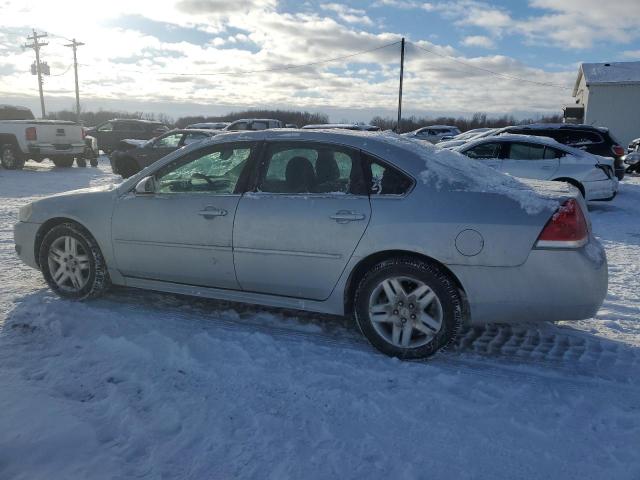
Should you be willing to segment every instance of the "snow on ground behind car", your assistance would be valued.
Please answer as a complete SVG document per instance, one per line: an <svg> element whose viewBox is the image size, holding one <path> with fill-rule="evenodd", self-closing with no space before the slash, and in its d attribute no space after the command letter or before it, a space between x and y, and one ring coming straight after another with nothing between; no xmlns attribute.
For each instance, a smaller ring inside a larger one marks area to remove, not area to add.
<svg viewBox="0 0 640 480"><path fill-rule="evenodd" d="M367 345L349 321L338 318L118 288L99 300L81 303L60 300L47 289L39 273L21 264L14 252L11 229L19 206L35 198L66 190L111 183L119 179L107 173L107 163L103 157L99 169L59 169L28 163L24 172L0 172L0 478L50 479L63 478L328 478L602 478L631 479L640 477L640 380L639 262L640 244L640 178L627 179L614 202L591 205L594 230L606 247L610 265L610 293L596 319L557 325L491 326L466 332L452 349L426 362L401 362L383 356Z"/></svg>

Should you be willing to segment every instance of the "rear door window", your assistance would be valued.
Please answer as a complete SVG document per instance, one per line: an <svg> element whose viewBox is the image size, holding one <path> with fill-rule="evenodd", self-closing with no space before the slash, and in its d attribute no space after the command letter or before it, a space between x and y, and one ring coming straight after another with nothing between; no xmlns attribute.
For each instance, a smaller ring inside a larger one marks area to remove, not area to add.
<svg viewBox="0 0 640 480"><path fill-rule="evenodd" d="M488 143L484 143L471 148L463 152L467 156L474 159L493 159L500 158L500 155L502 146L500 142L490 142Z"/></svg>
<svg viewBox="0 0 640 480"><path fill-rule="evenodd" d="M515 142L508 144L509 151L505 158L513 160L541 160L545 158L545 146L543 145Z"/></svg>
<svg viewBox="0 0 640 480"><path fill-rule="evenodd" d="M263 179L259 182L258 190L264 192L290 194L327 194L331 193L354 194L366 194L358 152L349 148L333 145L316 144L304 145L273 143L268 147L263 168Z"/></svg>

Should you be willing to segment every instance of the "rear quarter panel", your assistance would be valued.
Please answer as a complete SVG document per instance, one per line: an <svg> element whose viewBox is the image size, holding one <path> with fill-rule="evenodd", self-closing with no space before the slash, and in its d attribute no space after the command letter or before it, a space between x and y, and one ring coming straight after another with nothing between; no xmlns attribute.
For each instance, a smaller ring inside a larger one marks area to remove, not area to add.
<svg viewBox="0 0 640 480"><path fill-rule="evenodd" d="M539 234L554 211L550 208L546 208L535 214L526 213L518 202L499 194L479 192L439 190L434 187L416 189L405 197L371 196L371 222L355 253L360 258L385 250L405 250L426 255L444 264L455 265L509 266L517 266L525 262ZM474 230L483 238L480 253L470 255L461 253L456 245L456 239L464 230Z"/></svg>

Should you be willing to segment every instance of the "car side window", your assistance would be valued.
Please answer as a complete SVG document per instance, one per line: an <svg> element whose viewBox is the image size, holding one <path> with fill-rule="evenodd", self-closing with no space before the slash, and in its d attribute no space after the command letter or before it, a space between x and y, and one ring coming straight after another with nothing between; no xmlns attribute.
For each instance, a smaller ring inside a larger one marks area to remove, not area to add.
<svg viewBox="0 0 640 480"><path fill-rule="evenodd" d="M259 183L258 190L263 192L291 194L326 194L330 193L339 194L366 194L359 164L359 152L340 146L319 144L311 146L284 145L272 144L266 151L263 179Z"/></svg>
<svg viewBox="0 0 640 480"><path fill-rule="evenodd" d="M156 193L166 194L181 193L187 193L230 194L235 192L241 175L251 156L253 149L252 145L217 145L212 149L211 147L195 152L187 157L167 166L158 172L156 176Z"/></svg>
<svg viewBox="0 0 640 480"><path fill-rule="evenodd" d="M363 158L365 174L365 179L368 180L368 188L370 196L391 195L404 195L411 189L414 183L412 179L397 169L383 162L368 154L364 154Z"/></svg>
<svg viewBox="0 0 640 480"><path fill-rule="evenodd" d="M231 130L235 130L233 131L240 130L247 130L248 128L248 124L245 122L241 122L230 126L232 127L228 129Z"/></svg>
<svg viewBox="0 0 640 480"><path fill-rule="evenodd" d="M509 152L506 158L513 160L539 160L544 159L545 147L544 145L532 144L514 142L509 144Z"/></svg>
<svg viewBox="0 0 640 480"><path fill-rule="evenodd" d="M564 143L568 145L577 146L582 146L600 143L603 141L602 137L598 134L594 132L586 131L575 130L566 132L566 139Z"/></svg>
<svg viewBox="0 0 640 480"><path fill-rule="evenodd" d="M101 132L110 132L114 130L113 124L111 122L107 122L99 127L98 128L97 130Z"/></svg>
<svg viewBox="0 0 640 480"><path fill-rule="evenodd" d="M183 145L188 145L199 142L207 138L209 138L209 136L203 133L188 133L184 135Z"/></svg>
<svg viewBox="0 0 640 480"><path fill-rule="evenodd" d="M253 122L251 128L253 130L264 130L268 128L267 124L266 122L258 121L257 122Z"/></svg>
<svg viewBox="0 0 640 480"><path fill-rule="evenodd" d="M491 142L487 143L483 143L475 146L463 152L467 157L475 159L495 159L500 157L501 146L501 142Z"/></svg>
<svg viewBox="0 0 640 480"><path fill-rule="evenodd" d="M183 135L182 133L174 133L161 138L157 140L153 143L153 148L177 148L179 145Z"/></svg>
<svg viewBox="0 0 640 480"><path fill-rule="evenodd" d="M544 154L544 159L559 159L564 157L568 154L566 152L550 147L546 146Z"/></svg>

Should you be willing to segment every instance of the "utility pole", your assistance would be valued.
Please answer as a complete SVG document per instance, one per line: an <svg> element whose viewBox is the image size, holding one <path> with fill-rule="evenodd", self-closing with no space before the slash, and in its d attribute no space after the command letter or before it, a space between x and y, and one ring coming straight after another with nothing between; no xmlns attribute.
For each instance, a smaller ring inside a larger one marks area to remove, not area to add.
<svg viewBox="0 0 640 480"><path fill-rule="evenodd" d="M80 123L80 106L79 93L78 72L77 55L76 53L78 45L79 47L85 44L81 42L77 42L74 37L71 44L64 45L67 47L72 47L73 51L74 64L75 82L76 106L77 122Z"/></svg>
<svg viewBox="0 0 640 480"><path fill-rule="evenodd" d="M401 54L400 67L399 88L398 111L398 117L397 122L396 133L400 134L401 132L402 103L403 78L404 63L405 49L405 38L403 37L401 41Z"/></svg>
<svg viewBox="0 0 640 480"><path fill-rule="evenodd" d="M38 81L40 100L41 106L42 118L45 118L45 108L43 92L43 84L41 67L40 58L40 48L49 44L45 42L39 42L38 39L42 38L47 37L47 33L39 34L33 28L33 36L26 38L34 43L25 43L22 48L33 48L35 52L36 58L36 69Z"/></svg>

